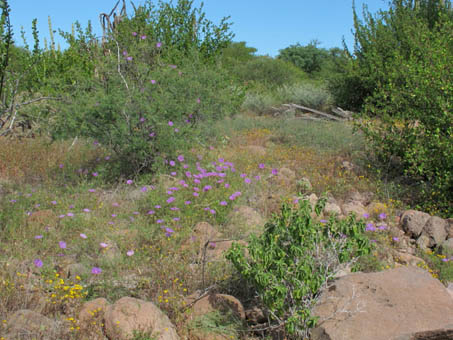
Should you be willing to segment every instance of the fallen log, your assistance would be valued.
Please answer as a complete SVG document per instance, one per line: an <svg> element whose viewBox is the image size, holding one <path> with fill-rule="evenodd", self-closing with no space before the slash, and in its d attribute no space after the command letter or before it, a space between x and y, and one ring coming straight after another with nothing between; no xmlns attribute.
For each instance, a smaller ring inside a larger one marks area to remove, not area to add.
<svg viewBox="0 0 453 340"><path fill-rule="evenodd" d="M305 111L307 111L313 114L332 120L337 121L342 121L345 119L340 118L330 114L306 107L301 105L293 104L283 104L283 106L295 108Z"/></svg>

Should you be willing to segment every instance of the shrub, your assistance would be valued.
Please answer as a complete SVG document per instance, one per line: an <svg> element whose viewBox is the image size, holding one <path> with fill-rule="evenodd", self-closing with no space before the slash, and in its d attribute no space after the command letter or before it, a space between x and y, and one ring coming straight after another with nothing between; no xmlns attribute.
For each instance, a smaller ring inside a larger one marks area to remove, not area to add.
<svg viewBox="0 0 453 340"><path fill-rule="evenodd" d="M153 70L152 74L143 73L138 70L146 66L139 61L128 63L124 62L121 66L126 71L124 79L118 74L111 74L108 87L103 85L102 81L92 82L86 85L91 87L89 96L82 90L78 92L73 102L62 107L54 131L54 136L67 136L68 132L73 134L92 138L113 149L118 159L121 173L126 174L137 173L149 170L154 166L157 159L169 157L179 150L185 149L188 141L197 137L197 122L214 120L235 113L240 104L240 93L231 86L226 75L222 71L195 64L179 66L175 68L168 66ZM113 65L107 65L106 73L112 70ZM139 79L134 79L134 74L141 75ZM127 89L125 83L129 84Z"/></svg>
<svg viewBox="0 0 453 340"><path fill-rule="evenodd" d="M440 22L430 30L428 21L414 20L400 28L405 37L405 50L395 49L391 60L387 61L388 66L385 78L366 100L363 112L369 119L358 125L364 133L377 159L386 166L396 159L397 168L396 172L407 177L419 186L420 194L415 204L431 212L449 216L453 211L453 113L451 109L451 102L453 98L453 53L450 33L453 29L453 19L445 15L439 18Z"/></svg>
<svg viewBox="0 0 453 340"><path fill-rule="evenodd" d="M281 102L288 103L293 103L306 106L317 109L327 109L331 105L332 101L330 93L325 89L321 86L306 82L296 84L292 85L285 85L277 89L277 96Z"/></svg>
<svg viewBox="0 0 453 340"><path fill-rule="evenodd" d="M308 336L310 328L314 327L317 322L317 318L311 315L310 310L314 305L323 287L339 268L342 263L351 263L355 261L355 257L370 253L371 247L368 239L363 233L365 229L364 220L356 221L353 215L341 222L332 216L329 221L316 221L311 217L312 209L310 203L304 199L300 204L298 209L291 209L286 203L282 207L281 214L275 217L265 225L265 232L259 237L253 236L248 247L248 255L244 255L244 247L235 243L229 251L226 257L231 261L242 277L251 283L277 326L284 326L288 334L298 339ZM325 206L326 199L320 199L314 209L318 217Z"/></svg>
<svg viewBox="0 0 453 340"><path fill-rule="evenodd" d="M197 127L199 122L219 119L236 112L242 102L242 90L233 84L228 74L214 64L216 54L224 45L229 36L225 34L229 25L217 27L205 19L200 10L191 11L192 1L180 0L175 7L161 3L157 13L150 5L138 8L133 18L123 20L116 30L111 32L105 45L105 54L95 54L96 71L93 77L82 78L66 91L72 96L65 96L64 104L60 106L58 115L48 124L54 138L81 136L92 138L113 149L119 162L108 163L118 168L113 174L136 174L152 169L159 159L164 159L187 146L188 141L197 137ZM187 13L202 26L196 29L203 31L202 39L190 40L186 29L190 23L177 21ZM82 44L69 35L72 45ZM187 43L182 50L178 36ZM180 26L174 27L175 22Z"/></svg>
<svg viewBox="0 0 453 340"><path fill-rule="evenodd" d="M285 84L291 84L305 78L305 73L290 63L282 60L276 59L266 56L259 56L245 63L239 64L231 70L232 72L241 83L249 84L252 88L265 89L272 89Z"/></svg>
<svg viewBox="0 0 453 340"><path fill-rule="evenodd" d="M411 185L417 188L411 203L417 208L427 210L431 213L447 216L453 212L453 147L452 138L453 114L451 108L451 103L453 96L452 79L453 52L451 34L453 27L453 12L450 1L425 1L393 0L388 11L380 11L375 17L364 10L364 23L359 20L354 9L355 45L354 53L344 70L344 76L334 79L330 86L337 103L342 106L361 111L363 118L357 125L367 139L368 152L374 159L375 163L386 175L390 174L394 177L402 177Z"/></svg>

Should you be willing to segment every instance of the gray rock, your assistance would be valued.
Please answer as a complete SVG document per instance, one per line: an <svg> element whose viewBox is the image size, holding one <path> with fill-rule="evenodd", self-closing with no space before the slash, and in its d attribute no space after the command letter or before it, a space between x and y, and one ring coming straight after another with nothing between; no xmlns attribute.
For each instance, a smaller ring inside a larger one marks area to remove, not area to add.
<svg viewBox="0 0 453 340"><path fill-rule="evenodd" d="M34 311L25 309L23 310L18 310L7 319L7 334L6 339L31 339L35 338L44 339L54 339L57 333L57 324L52 320Z"/></svg>
<svg viewBox="0 0 453 340"><path fill-rule="evenodd" d="M429 248L430 241L429 237L425 235L422 235L417 239L416 243L418 247L419 248L424 251L428 250Z"/></svg>
<svg viewBox="0 0 453 340"><path fill-rule="evenodd" d="M430 219L430 215L426 213L414 210L408 210L403 213L400 220L400 224L402 228L410 237L417 238L421 235L423 229L426 223Z"/></svg>
<svg viewBox="0 0 453 340"><path fill-rule="evenodd" d="M436 216L433 216L429 218L424 227L422 233L426 235L430 238L430 242L429 247L433 247L437 245L441 245L443 241L445 241L447 237L447 233L446 229L447 225L446 221L441 218Z"/></svg>
<svg viewBox="0 0 453 340"><path fill-rule="evenodd" d="M448 218L450 219L446 219L447 225L446 229L447 233L448 233L447 238L453 238L453 218Z"/></svg>
<svg viewBox="0 0 453 340"><path fill-rule="evenodd" d="M341 207L334 203L331 203L327 202L324 209L324 212L330 215L336 214L337 215L341 215L342 212Z"/></svg>

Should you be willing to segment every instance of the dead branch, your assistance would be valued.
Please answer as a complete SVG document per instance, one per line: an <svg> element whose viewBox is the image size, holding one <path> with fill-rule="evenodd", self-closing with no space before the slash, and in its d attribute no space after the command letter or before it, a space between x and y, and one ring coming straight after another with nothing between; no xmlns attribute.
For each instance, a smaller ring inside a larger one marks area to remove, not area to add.
<svg viewBox="0 0 453 340"><path fill-rule="evenodd" d="M293 108L299 109L303 111L307 111L313 114L332 120L336 121L340 121L344 120L333 115L313 109L300 105L298 105L293 103L291 104L283 104L283 106Z"/></svg>

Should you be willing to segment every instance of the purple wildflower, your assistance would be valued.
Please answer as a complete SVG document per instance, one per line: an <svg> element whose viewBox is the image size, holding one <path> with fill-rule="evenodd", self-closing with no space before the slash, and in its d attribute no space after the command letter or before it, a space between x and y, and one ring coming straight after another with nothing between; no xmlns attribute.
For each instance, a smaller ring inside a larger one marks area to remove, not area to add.
<svg viewBox="0 0 453 340"><path fill-rule="evenodd" d="M91 271L91 273L96 275L101 274L102 271L101 268L97 267L93 267Z"/></svg>

